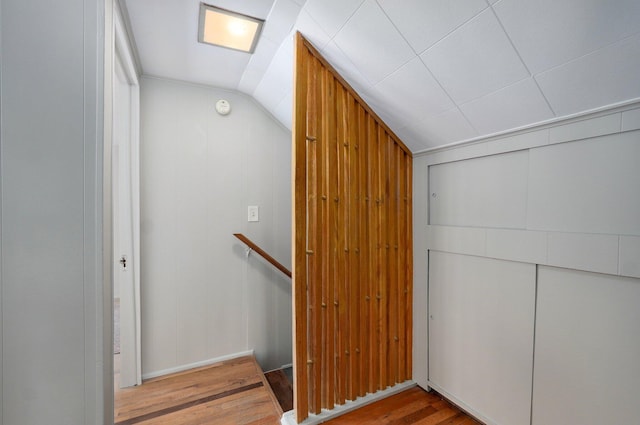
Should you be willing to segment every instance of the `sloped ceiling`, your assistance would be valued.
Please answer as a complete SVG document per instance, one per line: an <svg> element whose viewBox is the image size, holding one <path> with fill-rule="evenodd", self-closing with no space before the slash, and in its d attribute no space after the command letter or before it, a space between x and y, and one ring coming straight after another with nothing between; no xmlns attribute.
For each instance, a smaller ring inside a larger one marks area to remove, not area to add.
<svg viewBox="0 0 640 425"><path fill-rule="evenodd" d="M640 0L246 0L209 0L210 4L267 20L261 39L253 55L197 43L198 0L121 0L130 22L143 73L242 91L252 96L286 126L291 129L292 103L293 36L297 29L314 45L414 152L493 134L640 98Z"/></svg>

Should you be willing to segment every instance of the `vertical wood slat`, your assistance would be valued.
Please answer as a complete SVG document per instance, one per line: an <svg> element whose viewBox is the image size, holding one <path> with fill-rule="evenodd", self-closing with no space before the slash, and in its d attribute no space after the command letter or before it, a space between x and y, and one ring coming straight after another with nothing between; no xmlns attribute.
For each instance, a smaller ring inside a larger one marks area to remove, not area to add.
<svg viewBox="0 0 640 425"><path fill-rule="evenodd" d="M293 138L294 203L294 338L295 398L296 420L300 422L312 414L411 378L412 263L411 216L411 153L390 130L302 36L298 34L296 45L296 59Z"/></svg>
<svg viewBox="0 0 640 425"><path fill-rule="evenodd" d="M308 321L307 312L306 245L306 160L305 156L306 142L306 105L307 87L306 68L310 62L310 54L298 36L298 41L295 48L294 93L292 136L292 172L293 176L292 199L292 215L293 219L292 240L292 282L293 316L292 323L294 335L293 356L295 379L294 403L297 423L302 422L308 415L309 407L308 403L309 389L307 362L307 344L308 338L307 331ZM304 216L300 215L299 211L304 211Z"/></svg>
<svg viewBox="0 0 640 425"><path fill-rule="evenodd" d="M388 350L389 346L388 337L388 323L389 319L388 310L388 241L387 236L388 232L388 228L386 208L386 199L388 186L387 163L387 135L382 126L377 125L378 134L377 165L379 171L377 175L378 181L378 188L376 201L378 213L377 219L378 239L379 275L379 284L377 297L378 305L378 319L380 326L380 336L379 351L380 373L378 385L378 389L383 389L387 387L388 373Z"/></svg>
<svg viewBox="0 0 640 425"><path fill-rule="evenodd" d="M369 315L369 305L368 300L370 299L368 267L369 261L369 235L368 228L369 224L368 203L368 155L369 143L366 137L367 121L366 111L358 104L359 183L359 211L358 220L360 226L358 240L360 248L359 283L360 294L359 299L361 323L360 332L360 386L358 395L363 396L368 392L370 375L368 369L370 362L368 356L370 352L369 347L370 326Z"/></svg>
<svg viewBox="0 0 640 425"><path fill-rule="evenodd" d="M377 153L379 148L377 126L373 117L368 116L369 159L371 165L370 170L370 197L369 201L370 225L370 240L371 260L369 265L370 293L370 321L372 326L370 344L371 365L370 374L371 378L369 387L369 391L374 394L379 388L380 362L380 352L378 348L381 343L381 328L379 320L379 303L380 261L379 238L379 210L378 206L379 202L379 183L378 174L379 170Z"/></svg>
<svg viewBox="0 0 640 425"><path fill-rule="evenodd" d="M329 167L329 145L326 141L328 136L326 119L320 125L318 140L322 140L321 147L321 168L323 172L320 184L321 188L322 210L321 216L322 246L320 254L324 259L330 258L330 211L331 203L328 197L330 168ZM323 377L331 376L333 372L333 345L330 344L333 332L329 327L332 322L328 307L333 297L328 291L328 285L322 284L322 334L323 356L321 373ZM321 398L322 406L329 405L332 400L332 385L323 378ZM323 284L333 278L329 261L323 261L322 274ZM320 89L324 88L326 83L326 75L314 60L315 67ZM326 117L326 99L322 93L317 99L317 108Z"/></svg>
<svg viewBox="0 0 640 425"><path fill-rule="evenodd" d="M321 163L318 156L318 145L317 104L316 63L310 62L307 68L307 78L309 82L307 89L307 196L307 253L308 281L308 316L311 320L308 328L309 336L309 380L310 384L309 393L310 412L319 413L322 405L321 397L322 385L321 369L322 365L322 292L321 265L318 254L319 246L321 242L321 229L318 217L320 212L318 188Z"/></svg>
<svg viewBox="0 0 640 425"><path fill-rule="evenodd" d="M338 188L336 200L337 208L338 244L336 248L338 277L335 289L338 310L336 331L337 347L336 351L337 387L336 404L344 404L345 400L346 369L345 354L346 313L345 306L345 284L347 267L345 249L346 251L346 223L344 219L345 201L344 185L346 160L343 146L344 140L344 133L346 124L343 113L343 87L336 86L336 120L337 130L336 149L338 161L337 175L338 179Z"/></svg>
<svg viewBox="0 0 640 425"><path fill-rule="evenodd" d="M395 150L396 146L392 139L388 137L387 146L387 175L388 179L387 192L387 204L386 202L388 236L387 249L386 251L388 260L388 309L389 331L388 339L389 343L388 364L388 368L389 372L386 383L389 387L398 381L398 355L399 349L398 340L398 324L400 311L398 308L397 267L397 257L398 245L397 234L398 220L396 208L397 202L397 181L395 169Z"/></svg>
<svg viewBox="0 0 640 425"><path fill-rule="evenodd" d="M360 294L359 267L360 263L359 234L359 167L360 163L359 158L358 132L359 128L358 115L355 99L347 92L347 112L349 126L348 133L349 169L349 184L348 188L349 204L348 218L349 238L349 285L348 289L349 303L349 353L349 369L347 399L355 400L360 393L360 310L359 306Z"/></svg>
<svg viewBox="0 0 640 425"><path fill-rule="evenodd" d="M336 200L338 196L338 159L336 147L337 139L335 97L335 84L333 76L325 68L323 72L323 95L324 101L323 106L324 118L323 123L325 127L327 148L329 156L328 175L329 193L328 197L329 207L329 256L328 260L332 277L326 282L328 297L327 302L328 314L327 333L328 343L328 371L324 381L327 386L327 406L333 406L336 401L336 346L337 306L337 302L335 286L339 279L337 250L338 246L338 204Z"/></svg>

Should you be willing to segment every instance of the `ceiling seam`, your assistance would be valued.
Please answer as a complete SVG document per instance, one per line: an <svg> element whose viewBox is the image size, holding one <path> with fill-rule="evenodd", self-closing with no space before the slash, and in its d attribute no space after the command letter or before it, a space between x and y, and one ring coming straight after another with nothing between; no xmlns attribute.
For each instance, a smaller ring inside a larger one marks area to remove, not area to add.
<svg viewBox="0 0 640 425"><path fill-rule="evenodd" d="M358 6L349 16L345 21L337 30L332 36L330 36L331 41L334 41L335 37L339 34L346 25L353 17L363 6L367 0L362 0L360 4ZM311 17L311 13L307 12ZM305 5L306 7L306 2Z"/></svg>
<svg viewBox="0 0 640 425"><path fill-rule="evenodd" d="M429 74L446 95L455 107L434 115L425 115L429 117L435 117L454 109L457 109L467 123L476 134L480 134L478 131L451 96L450 94L436 77L424 61L419 53L418 54L399 29L380 4L379 0L375 0L375 2L388 20L415 54L416 56L408 60L392 72L387 75L373 86L375 88L379 84L388 78L400 69L416 58L418 58ZM404 128L411 124L411 122L403 122L404 125L400 128ZM428 48L423 51L423 52L429 49L439 42L439 41ZM471 18L464 22L470 22ZM455 29L447 34L447 35L452 33ZM461 27L464 23L459 26L456 29ZM446 36L440 39L441 40L447 37Z"/></svg>
<svg viewBox="0 0 640 425"><path fill-rule="evenodd" d="M421 51L418 55L421 55L430 50L450 36L455 32L469 23L475 19L481 14L485 12L490 6L484 8L478 12L468 19L464 21L460 24L450 31L426 48Z"/></svg>
<svg viewBox="0 0 640 425"><path fill-rule="evenodd" d="M489 7L493 14L514 51L525 68L530 77L536 86L538 90L552 114L556 117L558 116L545 94L541 88L537 80L522 57L499 17L492 4Z"/></svg>
<svg viewBox="0 0 640 425"><path fill-rule="evenodd" d="M627 36L606 44L594 50L588 52L564 62L560 63L542 71L534 75L539 76L566 65L587 57L610 47L621 42L631 39L640 35L640 30Z"/></svg>

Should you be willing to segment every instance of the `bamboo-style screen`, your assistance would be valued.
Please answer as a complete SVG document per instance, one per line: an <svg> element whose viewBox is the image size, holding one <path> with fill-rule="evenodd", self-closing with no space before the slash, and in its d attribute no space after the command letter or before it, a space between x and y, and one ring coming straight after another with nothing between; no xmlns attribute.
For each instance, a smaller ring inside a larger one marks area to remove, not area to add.
<svg viewBox="0 0 640 425"><path fill-rule="evenodd" d="M293 141L294 198L294 254L293 279L294 288L295 406L297 422L304 420L308 415L386 388L411 378L412 316L412 158L410 152L353 90L299 33L296 42Z"/></svg>

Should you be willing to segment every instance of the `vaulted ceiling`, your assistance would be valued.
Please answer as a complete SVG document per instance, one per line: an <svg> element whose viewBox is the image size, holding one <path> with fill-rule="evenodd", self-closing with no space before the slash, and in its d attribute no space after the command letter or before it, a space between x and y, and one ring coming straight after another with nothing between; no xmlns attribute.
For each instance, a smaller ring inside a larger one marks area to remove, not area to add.
<svg viewBox="0 0 640 425"><path fill-rule="evenodd" d="M413 152L494 134L592 110L640 99L640 0L209 0L205 3L267 20L254 55L197 43L199 0L120 0L128 17L143 74L192 82L241 91L252 96L286 126L291 129L292 103L293 35L297 29L318 49Z"/></svg>

